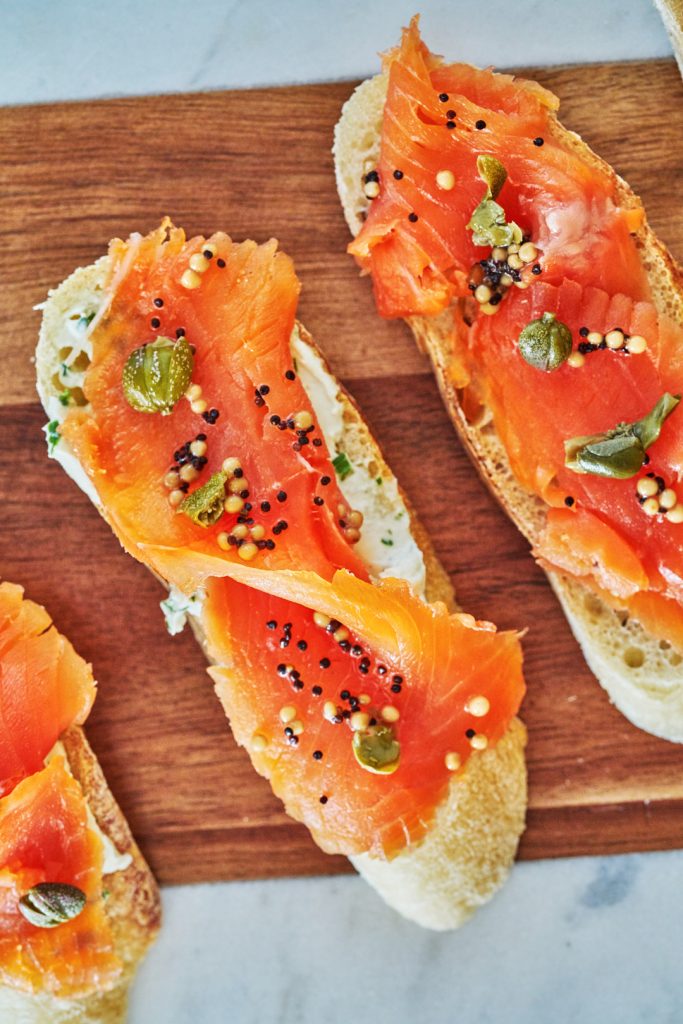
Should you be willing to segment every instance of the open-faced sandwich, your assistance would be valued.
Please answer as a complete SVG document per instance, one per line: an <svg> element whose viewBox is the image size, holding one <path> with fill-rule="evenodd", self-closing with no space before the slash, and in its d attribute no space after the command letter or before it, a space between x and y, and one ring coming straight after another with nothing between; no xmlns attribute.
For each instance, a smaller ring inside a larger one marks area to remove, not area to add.
<svg viewBox="0 0 683 1024"><path fill-rule="evenodd" d="M9 1024L121 1024L125 1018L128 989L136 968L159 929L160 912L158 889L81 729L94 700L96 688L91 669L53 625L45 608L23 598L23 588L4 581L0 586L0 1020Z"/></svg>
<svg viewBox="0 0 683 1024"><path fill-rule="evenodd" d="M166 582L170 592L163 604L172 632L188 618L213 667L209 670L236 738L294 818L306 824L323 850L348 855L391 905L428 927L456 927L496 890L509 870L523 825L526 799L523 727L515 717L524 691L519 638L456 611L450 584L354 403L337 382L308 334L295 319L299 288L291 260L274 243L233 242L224 234L190 238L167 222L149 235L112 241L108 255L66 279L46 303L37 354L38 389L49 418L49 450L94 502L125 548Z"/></svg>
<svg viewBox="0 0 683 1024"><path fill-rule="evenodd" d="M683 290L680 270L647 225L640 201L621 178L557 120L558 99L539 84L463 64L446 64L423 44L414 18L398 46L385 55L383 73L359 86L343 110L335 138L336 177L346 219L355 238L348 249L372 279L378 310L384 317L404 317L431 360L452 420L485 481L533 546L535 558L545 568L592 670L617 706L635 724L661 737L683 742L683 408L678 406L683 385Z"/></svg>

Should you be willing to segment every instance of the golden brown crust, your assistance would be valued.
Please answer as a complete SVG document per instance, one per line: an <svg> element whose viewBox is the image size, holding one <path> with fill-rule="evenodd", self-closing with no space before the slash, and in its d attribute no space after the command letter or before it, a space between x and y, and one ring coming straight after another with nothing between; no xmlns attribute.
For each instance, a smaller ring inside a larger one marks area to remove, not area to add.
<svg viewBox="0 0 683 1024"><path fill-rule="evenodd" d="M100 829L113 843L119 853L131 855L132 861L129 867L105 877L105 887L109 894L106 904L107 914L113 933L118 954L124 963L128 981L159 930L161 922L161 906L159 890L151 871L133 837L128 823L108 786L101 767L81 728L75 727L66 732L62 739L68 758L70 769L84 791L90 809Z"/></svg>

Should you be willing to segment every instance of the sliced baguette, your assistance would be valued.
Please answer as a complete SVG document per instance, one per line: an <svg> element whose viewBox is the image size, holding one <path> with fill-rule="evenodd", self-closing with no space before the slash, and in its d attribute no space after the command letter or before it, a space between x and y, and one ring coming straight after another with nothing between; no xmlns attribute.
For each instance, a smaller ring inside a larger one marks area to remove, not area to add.
<svg viewBox="0 0 683 1024"><path fill-rule="evenodd" d="M583 585L553 572L547 574L590 668L620 711L635 725L659 737L683 743L683 654L657 640L624 612L610 608ZM455 306L436 317L412 317L408 321L420 349L429 356L446 408L465 448L486 485L531 544L536 542L545 522L546 506L517 483L487 410L477 422L468 421L449 372L453 348L454 326L460 310ZM354 237L360 231L369 203L363 192L363 177L369 168L377 166L388 78L386 72L362 83L345 104L335 131L334 146L336 182L346 221ZM683 325L683 274L646 223L639 233L638 244L657 308ZM611 175L620 204L629 207L638 202L627 184L577 136L554 119L552 133L592 164Z"/></svg>
<svg viewBox="0 0 683 1024"><path fill-rule="evenodd" d="M672 44L681 74L683 75L683 0L653 0L659 12Z"/></svg>
<svg viewBox="0 0 683 1024"><path fill-rule="evenodd" d="M138 965L158 932L161 914L159 892L151 872L133 838L127 823L108 786L100 766L81 728L73 727L63 736L62 741L71 773L81 786L94 819L104 836L111 841L119 854L128 855L132 859L127 867L105 875L106 911L113 935L116 952L123 964L123 973L117 985L108 991L77 999L60 999L46 993L33 995L0 984L0 1021L15 1024L123 1024L126 1018L129 988Z"/></svg>
<svg viewBox="0 0 683 1024"><path fill-rule="evenodd" d="M458 927L500 887L509 871L524 824L526 804L525 728L515 719L503 740L495 747L471 758L465 770L453 778L447 797L439 809L430 832L423 841L408 848L389 862L365 855L353 858L353 863L393 908L421 925L439 930ZM58 391L55 375L60 365L59 338L64 319L85 295L101 295L107 272L106 256L93 265L76 271L50 296L45 306L36 358L39 394L47 412L54 408L54 399ZM344 442L346 452L358 471L394 480L381 452L353 401L324 364L332 391L343 406ZM426 570L426 597L431 601L440 600L455 609L452 586L419 522L408 505L411 535L423 553ZM318 353L315 343L301 325L297 325L301 340ZM206 652L206 644L195 618L190 619L198 640ZM84 487L106 520L108 511L96 501L92 488ZM80 486L88 482L75 468L73 475ZM381 502L384 489L374 488L375 502Z"/></svg>

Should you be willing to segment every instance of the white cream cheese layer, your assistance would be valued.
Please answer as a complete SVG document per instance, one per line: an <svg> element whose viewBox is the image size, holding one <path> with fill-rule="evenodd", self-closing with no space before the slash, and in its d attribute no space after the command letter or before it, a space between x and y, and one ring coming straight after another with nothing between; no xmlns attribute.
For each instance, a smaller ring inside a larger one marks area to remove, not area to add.
<svg viewBox="0 0 683 1024"><path fill-rule="evenodd" d="M51 395L47 402L48 423L44 429L48 446L48 455L59 463L67 474L98 508L100 504L96 490L66 440L58 435L54 428L64 420L69 408L67 391L74 388L82 389L87 367L92 358L92 345L88 336L88 326L102 302L101 294L93 293L85 295L79 307L70 310L63 321L59 339L59 351L65 353L57 375L64 388L65 403L57 396Z"/></svg>
<svg viewBox="0 0 683 1024"><path fill-rule="evenodd" d="M176 635L184 629L189 615L198 619L201 615L203 602L205 597L205 592L200 590L189 596L185 595L179 589L172 585L169 589L168 597L159 604L164 616L167 630L170 635Z"/></svg>
<svg viewBox="0 0 683 1024"><path fill-rule="evenodd" d="M339 388L317 351L303 341L295 328L290 342L299 377L312 405L316 419L332 458L346 452L352 471L342 479L338 474L339 486L349 506L363 513L364 519L361 538L355 548L367 565L371 575L376 578L394 577L408 581L418 594L424 595L426 571L423 555L410 530L410 517L400 494L395 476L385 471L383 476L373 471L371 451L361 463L348 456L345 445L348 431L344 421L344 407L339 398Z"/></svg>
<svg viewBox="0 0 683 1024"><path fill-rule="evenodd" d="M96 507L100 507L100 501L94 486L82 467L65 438L60 436L56 441L51 440L51 425L61 423L67 413L67 408L61 404L58 398L50 396L47 403L47 412L50 419L49 423L43 428L46 434L48 445L48 456L58 462L67 474L90 499Z"/></svg>
<svg viewBox="0 0 683 1024"><path fill-rule="evenodd" d="M101 839L103 846L103 861L102 874L107 875L124 870L132 864L133 859L130 853L120 853L109 837L101 830L90 808L86 802L88 825ZM62 743L58 741L45 759L46 766L55 755L61 755L64 759L66 770L73 776L66 751Z"/></svg>

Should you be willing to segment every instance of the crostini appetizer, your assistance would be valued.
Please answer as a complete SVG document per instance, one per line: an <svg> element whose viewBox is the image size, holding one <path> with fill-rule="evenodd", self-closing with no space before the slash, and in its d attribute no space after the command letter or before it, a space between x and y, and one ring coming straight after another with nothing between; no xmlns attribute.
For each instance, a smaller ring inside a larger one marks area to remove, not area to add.
<svg viewBox="0 0 683 1024"><path fill-rule="evenodd" d="M81 729L97 693L91 668L56 629L44 608L23 597L22 587L3 581L0 585L0 1019L8 1024L87 1024L121 1024L125 1020L128 991L133 975L159 928L160 906L158 889Z"/></svg>
<svg viewBox="0 0 683 1024"><path fill-rule="evenodd" d="M210 661L210 671L235 736L295 819L305 824L323 850L347 855L394 907L428 927L455 928L497 889L507 874L523 827L525 803L524 730L516 716L524 691L519 638L455 610L450 584L359 412L333 375L307 332L295 319L299 287L291 260L272 241L235 243L225 234L190 238L167 222L150 234L112 242L107 256L67 278L46 303L37 355L38 389L50 419L47 432L51 452L94 502L128 552L151 568L170 588L163 606L172 632L188 618Z"/></svg>
<svg viewBox="0 0 683 1024"><path fill-rule="evenodd" d="M335 136L336 178L344 212L354 238L348 249L372 280L378 311L383 317L404 317L430 358L451 419L486 483L533 546L533 554L547 573L589 665L613 701L633 723L661 737L683 742L683 410L678 406L683 388L683 290L680 270L648 226L640 200L614 171L557 120L558 98L537 83L460 63L446 64L421 41L416 17L404 31L400 45L386 54L382 73L360 85L344 108Z"/></svg>

